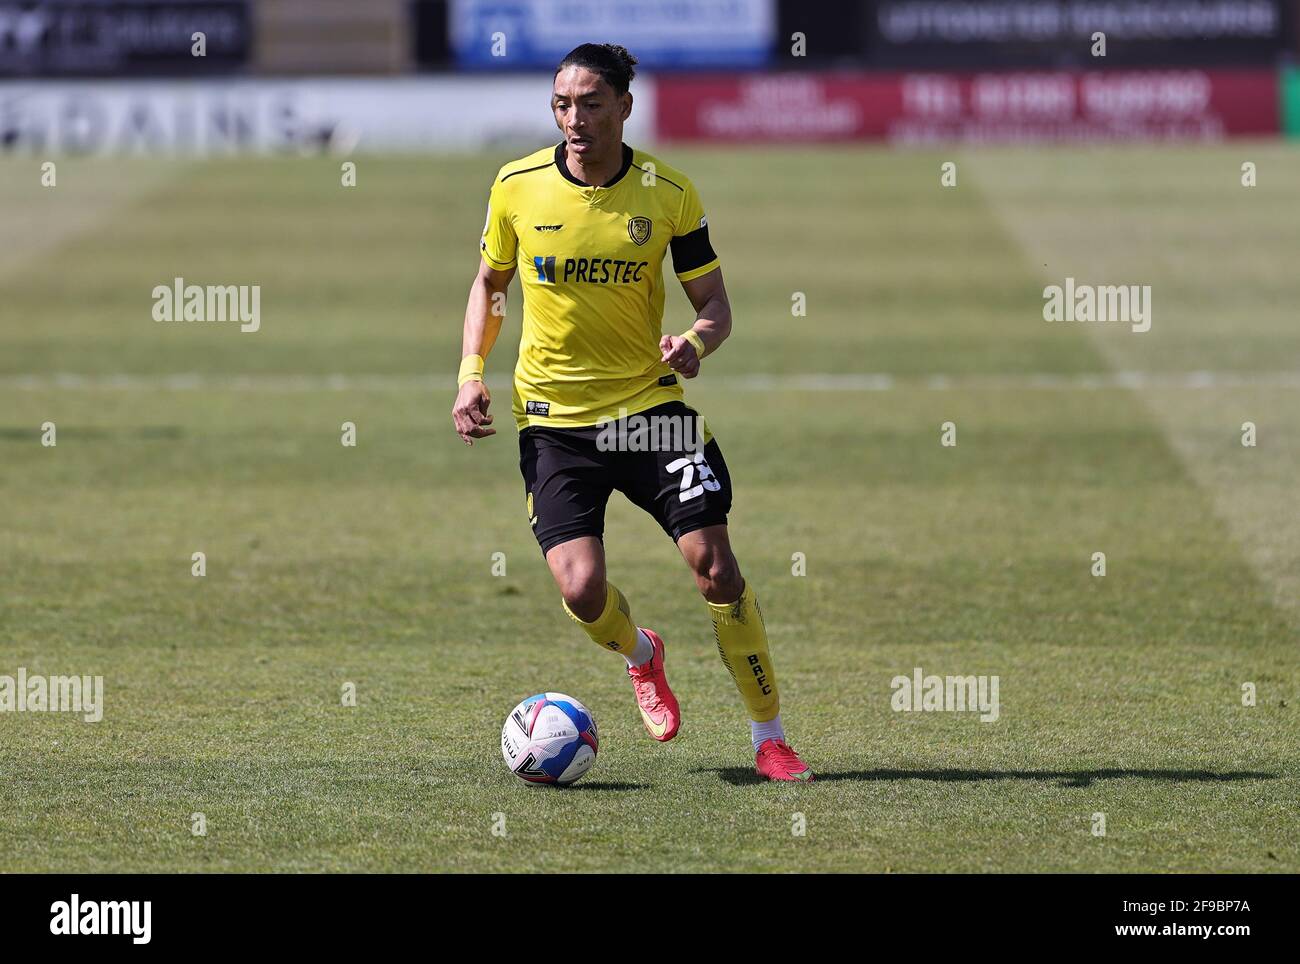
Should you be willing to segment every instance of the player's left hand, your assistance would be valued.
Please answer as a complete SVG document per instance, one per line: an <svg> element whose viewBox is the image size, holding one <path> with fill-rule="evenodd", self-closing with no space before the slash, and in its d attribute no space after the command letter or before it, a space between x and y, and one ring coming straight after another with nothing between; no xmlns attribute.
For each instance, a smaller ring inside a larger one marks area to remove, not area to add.
<svg viewBox="0 0 1300 964"><path fill-rule="evenodd" d="M685 378L692 378L699 374L700 366L700 360L693 345L683 337L664 334L659 344L662 354L661 361L667 364L671 369L680 374Z"/></svg>

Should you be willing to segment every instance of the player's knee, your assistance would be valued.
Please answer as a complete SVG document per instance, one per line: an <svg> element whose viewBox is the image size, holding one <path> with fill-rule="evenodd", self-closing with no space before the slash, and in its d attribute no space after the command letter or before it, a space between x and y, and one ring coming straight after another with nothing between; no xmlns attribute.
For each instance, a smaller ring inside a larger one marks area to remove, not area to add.
<svg viewBox="0 0 1300 964"><path fill-rule="evenodd" d="M561 594L570 611L586 622L592 622L599 618L605 607L607 592L604 574L595 569L574 567L556 575Z"/></svg>
<svg viewBox="0 0 1300 964"><path fill-rule="evenodd" d="M720 603L730 603L738 599L743 592L744 584L737 561L730 552L710 555L696 571L697 584L702 594L709 602Z"/></svg>

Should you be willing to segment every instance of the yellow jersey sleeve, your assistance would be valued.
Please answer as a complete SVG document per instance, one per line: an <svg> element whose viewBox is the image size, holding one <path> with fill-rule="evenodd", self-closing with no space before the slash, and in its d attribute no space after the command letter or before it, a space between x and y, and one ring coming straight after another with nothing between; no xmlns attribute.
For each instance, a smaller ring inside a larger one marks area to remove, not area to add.
<svg viewBox="0 0 1300 964"><path fill-rule="evenodd" d="M720 266L720 262L709 241L707 219L693 181L685 180L681 194L680 206L670 244L675 274L681 282L689 281L707 274Z"/></svg>
<svg viewBox="0 0 1300 964"><path fill-rule="evenodd" d="M516 263L518 242L508 205L503 181L498 178L491 188L486 219L480 245L481 256L493 268L504 270L514 267Z"/></svg>

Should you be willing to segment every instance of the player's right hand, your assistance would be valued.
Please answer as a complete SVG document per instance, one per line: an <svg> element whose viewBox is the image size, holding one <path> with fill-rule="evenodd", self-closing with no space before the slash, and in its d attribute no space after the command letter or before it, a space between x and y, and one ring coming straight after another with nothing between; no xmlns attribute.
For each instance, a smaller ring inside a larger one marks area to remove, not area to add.
<svg viewBox="0 0 1300 964"><path fill-rule="evenodd" d="M488 414L488 408L491 400L489 391L483 381L471 380L466 382L460 387L452 412L452 416L456 431L467 445L472 445L475 438L484 438L497 433L491 426L494 417Z"/></svg>

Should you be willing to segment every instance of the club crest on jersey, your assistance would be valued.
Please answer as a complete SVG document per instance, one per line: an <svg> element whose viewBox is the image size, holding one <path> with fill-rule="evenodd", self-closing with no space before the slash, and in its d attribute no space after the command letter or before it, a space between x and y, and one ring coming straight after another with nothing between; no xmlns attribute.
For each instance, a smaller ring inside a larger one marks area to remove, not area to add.
<svg viewBox="0 0 1300 964"><path fill-rule="evenodd" d="M632 241L638 245L644 245L649 239L651 235L652 223L648 217L638 216L628 219L628 232Z"/></svg>

